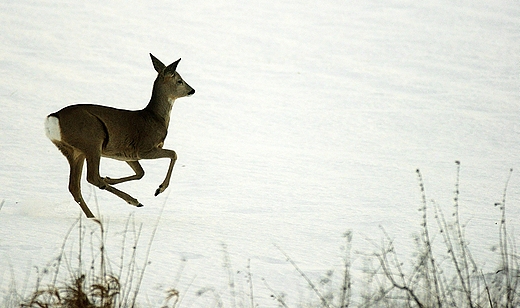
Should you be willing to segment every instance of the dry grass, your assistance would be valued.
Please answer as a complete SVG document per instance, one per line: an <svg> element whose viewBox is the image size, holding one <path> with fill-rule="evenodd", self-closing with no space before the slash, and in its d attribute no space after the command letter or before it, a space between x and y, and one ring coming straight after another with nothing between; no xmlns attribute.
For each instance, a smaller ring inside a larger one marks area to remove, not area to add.
<svg viewBox="0 0 520 308"><path fill-rule="evenodd" d="M344 258L344 270L339 288L324 293L318 286L323 285L324 279L316 282L310 279L284 251L278 248L305 281L316 298L316 302L302 304L298 307L346 308L351 306L360 307L426 307L430 308L443 307L504 307L508 308L520 307L520 266L515 241L509 236L506 224L506 205L507 189L512 172L511 169L505 184L502 200L494 205L499 209L500 222L498 229L499 237L497 263L497 270L493 273L484 273L483 266L474 261L460 216L459 184L460 164L457 160L455 191L453 199L453 211L450 216L451 220L447 221L439 205L432 201L428 203L421 171L416 170L422 199L420 208L421 216L419 235L415 236L415 257L410 267L401 261L393 240L382 227L383 239L381 244L374 244L375 250L371 252L357 252L368 265L364 270L365 276L362 281L356 281L355 285L364 287L359 298L352 299L352 284L350 255L352 232L347 232L345 236L347 240ZM264 281L266 287L281 307L288 307L286 295L275 291ZM440 237L442 244L431 239ZM332 271L326 275L332 278ZM433 212L433 218L428 215Z"/></svg>
<svg viewBox="0 0 520 308"><path fill-rule="evenodd" d="M447 220L439 205L428 200L421 172L416 170L422 199L420 209L420 232L414 239L416 247L413 262L408 266L400 260L393 240L382 227L383 237L381 244L376 244L373 252L357 252L365 260L371 260L362 281L354 281L351 274L352 262L351 255L353 232L349 231L344 234L344 255L340 277L335 277L332 270L317 280L310 278L284 250L278 247L280 252L306 282L316 300L311 302L299 302L296 307L323 307L330 308L363 307L500 307L520 307L520 267L514 239L510 237L506 223L506 201L510 172L506 181L501 202L495 203L500 219L498 226L499 240L497 247L497 270L493 273L486 273L473 258L459 212L459 183L460 163L457 161L457 173L451 218ZM80 218L70 229L63 242L60 255L53 264L53 271L41 270L34 290L20 302L15 289L4 300L5 307L44 308L106 308L137 307L137 298L148 260L148 255L153 239L153 235L147 247L139 247L142 226L136 226L133 219L129 218L124 232L119 262L110 262L106 252L106 232L102 223L97 221L86 226ZM267 291L279 307L289 307L287 294L272 289L267 279L262 278L263 285L254 285L250 260L244 272L248 291L236 287L240 280L236 277L226 245L222 244L225 276L227 274L229 295L225 297L230 305L225 304L221 294L211 287L203 288L195 292L195 297L210 296L214 298L214 307L260 307L254 295ZM183 306L179 291L171 289L167 291L162 308ZM352 285L363 287L358 292L359 296L353 298ZM138 248L145 250L145 259L136 257ZM73 230L78 232L77 241L70 240ZM112 269L110 264L119 263L116 269Z"/></svg>
<svg viewBox="0 0 520 308"><path fill-rule="evenodd" d="M123 235L122 246L117 269L112 268L113 264L107 255L106 239L107 233L102 222L98 220L89 220L87 224L80 217L69 230L62 245L60 254L54 261L51 267L52 271L46 269L40 272L34 290L17 305L12 304L7 307L38 308L123 308L138 307L137 300L141 284L148 262L148 254L153 240L153 236L145 250L144 260L138 263L137 252L141 235L142 225L136 226L131 216L128 220ZM166 294L165 307L173 307L178 303L179 293L173 289ZM78 231L77 240L71 239L73 231Z"/></svg>
<svg viewBox="0 0 520 308"><path fill-rule="evenodd" d="M491 307L520 307L520 272L519 261L514 242L508 235L506 223L506 203L507 189L512 169L507 178L501 202L494 204L500 209L499 238L499 248L497 272L485 274L482 266L474 260L461 222L459 210L459 185L460 163L456 161L457 171L452 217L452 221L447 221L439 206L434 201L428 203L421 172L417 169L417 174L422 197L421 234L415 238L416 250L416 258L409 271L403 269L404 262L400 261L392 239L385 232L385 239L379 249L370 255L376 258L378 266L370 274L375 286L373 292L364 294L360 307ZM439 233L442 240L441 247L435 246L431 238L432 229ZM431 205L434 215L432 220L427 213ZM435 253L443 250L445 253ZM429 225L433 222L434 226Z"/></svg>

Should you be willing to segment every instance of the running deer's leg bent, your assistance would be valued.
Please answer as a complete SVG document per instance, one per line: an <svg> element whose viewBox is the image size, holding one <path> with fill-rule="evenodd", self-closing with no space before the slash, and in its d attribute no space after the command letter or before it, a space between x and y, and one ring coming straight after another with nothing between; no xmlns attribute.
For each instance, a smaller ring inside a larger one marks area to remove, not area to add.
<svg viewBox="0 0 520 308"><path fill-rule="evenodd" d="M162 184L160 184L159 188L156 190L155 195L156 196L164 191L169 185L170 180L174 165L177 159L177 157L176 152L172 151L169 151L171 156L169 157L171 158L168 170L164 180Z"/></svg>
<svg viewBox="0 0 520 308"><path fill-rule="evenodd" d="M145 154L142 158L147 159L166 158L170 158L170 162L168 170L164 180L159 186L154 195L156 196L164 191L169 185L170 179L172 174L173 168L177 159L177 155L175 151L166 149L157 148L153 151Z"/></svg>
<svg viewBox="0 0 520 308"><path fill-rule="evenodd" d="M87 181L91 184L101 189L112 193L126 201L128 203L137 207L142 207L143 205L136 199L124 192L113 187L106 182L99 174L100 154L91 154L86 156L87 164Z"/></svg>
<svg viewBox="0 0 520 308"><path fill-rule="evenodd" d="M98 188L109 191L134 206L143 206L136 199L124 192L111 186L124 182L141 179L145 173L138 160L141 159L170 158L169 168L164 180L155 192L156 196L161 193L168 187L173 169L177 156L173 150L162 149L162 145L167 135L172 107L176 99L193 95L196 91L185 82L177 71L180 59L167 66L150 53L153 66L157 73L153 86L150 101L143 109L135 110L128 110L92 104L80 104L68 106L47 116L45 123L45 131L47 136L62 152L67 157L70 167L69 191L88 218L95 217L87 206L81 194L80 180L84 161L87 160L87 181ZM135 171L134 175L114 179L108 177L102 178L99 173L100 160L102 156L126 162Z"/></svg>
<svg viewBox="0 0 520 308"><path fill-rule="evenodd" d="M144 175L144 171L142 167L138 161L127 161L127 164L132 168L135 173L135 175L115 179L108 177L104 178L106 183L110 185L113 185L121 183L128 181L137 180L141 179Z"/></svg>

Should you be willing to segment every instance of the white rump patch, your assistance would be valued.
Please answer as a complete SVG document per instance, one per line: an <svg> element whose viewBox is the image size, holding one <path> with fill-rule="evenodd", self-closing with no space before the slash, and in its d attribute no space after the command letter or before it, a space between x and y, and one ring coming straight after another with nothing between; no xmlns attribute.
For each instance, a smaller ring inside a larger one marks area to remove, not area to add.
<svg viewBox="0 0 520 308"><path fill-rule="evenodd" d="M49 116L46 118L45 125L45 132L48 138L53 141L61 141L61 132L59 124L59 119L53 116Z"/></svg>

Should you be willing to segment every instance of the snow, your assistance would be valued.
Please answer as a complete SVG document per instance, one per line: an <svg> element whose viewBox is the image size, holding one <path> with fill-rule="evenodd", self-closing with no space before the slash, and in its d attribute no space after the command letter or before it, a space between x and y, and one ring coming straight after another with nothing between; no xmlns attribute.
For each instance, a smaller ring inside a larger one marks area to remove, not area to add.
<svg viewBox="0 0 520 308"><path fill-rule="evenodd" d="M421 169L428 199L434 199L448 214L452 211L457 160L461 161L461 212L476 260L493 269L500 213L494 204L501 201L509 168L518 169L520 154L520 7L512 1L333 1L222 1L86 2L10 0L0 3L0 74L1 111L0 116L0 199L5 201L0 213L0 289L7 293L12 271L19 281L57 256L66 233L81 213L67 190L68 163L44 134L44 116L72 103L87 102L128 109L142 108L148 102L155 73L147 53L151 52L166 64L182 58L177 70L196 91L196 95L176 101L165 146L175 150L179 157L168 189L156 198L152 195L166 173L168 160L142 161L146 174L142 180L118 185L146 206L136 209L109 193L97 190L83 180L83 194L91 208L112 230L115 254L119 253L119 237L130 215L142 226L147 239L158 225L143 285L143 299L157 306L166 290L175 284L179 268L184 267L178 289L186 295L186 305L200 306L203 300L195 296L196 289L213 288L220 295L229 293L222 245L226 244L233 268L243 273L250 258L256 299L262 306L277 305L260 279L264 278L275 291L285 292L292 304L308 293L305 282L273 244L280 246L309 275L316 277L341 266L344 231L353 230L353 250L369 252L382 236L380 225L390 234L405 257L414 250L411 235L419 231L421 198L415 169ZM508 225L515 229L520 212L520 179L514 170L507 192ZM102 160L101 174L113 177L129 175L131 171L123 162ZM365 256L354 254L353 274L360 278ZM247 289L245 279L238 275L236 279Z"/></svg>

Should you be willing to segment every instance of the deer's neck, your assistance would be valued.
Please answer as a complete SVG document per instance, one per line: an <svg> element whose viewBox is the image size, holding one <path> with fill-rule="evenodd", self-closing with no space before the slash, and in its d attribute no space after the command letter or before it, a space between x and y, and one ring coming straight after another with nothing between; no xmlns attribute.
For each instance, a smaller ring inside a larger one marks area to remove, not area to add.
<svg viewBox="0 0 520 308"><path fill-rule="evenodd" d="M169 124L170 118L170 114L174 103L174 99L171 99L161 91L154 86L154 88L152 92L152 96L148 104L145 109L146 110L154 115L155 118L163 124L167 129Z"/></svg>

